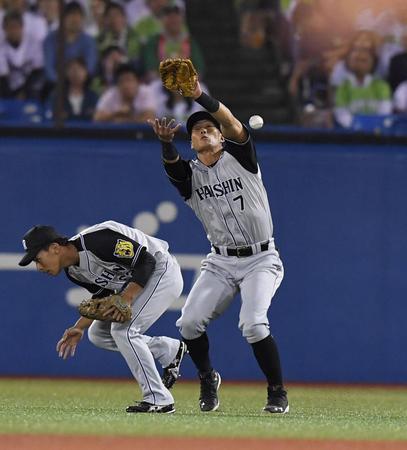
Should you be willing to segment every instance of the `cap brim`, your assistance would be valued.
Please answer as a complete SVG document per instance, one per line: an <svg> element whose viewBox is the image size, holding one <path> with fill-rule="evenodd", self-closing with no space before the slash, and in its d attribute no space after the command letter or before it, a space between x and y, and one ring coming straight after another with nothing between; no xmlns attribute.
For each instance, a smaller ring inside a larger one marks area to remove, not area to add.
<svg viewBox="0 0 407 450"><path fill-rule="evenodd" d="M22 267L29 265L34 259L38 253L39 250L30 250L32 251L28 251L20 261L18 264L20 265L18 266L24 266Z"/></svg>
<svg viewBox="0 0 407 450"><path fill-rule="evenodd" d="M190 136L192 132L192 129L195 123L202 120L208 120L212 122L219 129L220 129L220 125L219 123L209 112L205 111L200 111L193 113L188 119L186 125L187 131Z"/></svg>

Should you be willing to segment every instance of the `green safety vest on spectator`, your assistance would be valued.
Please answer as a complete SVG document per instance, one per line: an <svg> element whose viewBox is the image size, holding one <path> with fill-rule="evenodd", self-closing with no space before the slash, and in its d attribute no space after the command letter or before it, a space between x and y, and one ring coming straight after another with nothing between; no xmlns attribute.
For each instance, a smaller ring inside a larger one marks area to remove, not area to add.
<svg viewBox="0 0 407 450"><path fill-rule="evenodd" d="M348 108L352 113L371 114L379 114L382 101L391 101L391 90L389 85L386 81L372 77L370 82L363 85L357 85L348 80L345 81L337 88L335 98L335 106L338 108Z"/></svg>

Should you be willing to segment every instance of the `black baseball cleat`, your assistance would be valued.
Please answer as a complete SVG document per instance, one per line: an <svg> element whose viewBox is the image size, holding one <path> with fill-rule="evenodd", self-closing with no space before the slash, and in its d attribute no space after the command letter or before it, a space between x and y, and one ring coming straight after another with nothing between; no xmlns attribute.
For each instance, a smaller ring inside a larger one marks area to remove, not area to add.
<svg viewBox="0 0 407 450"><path fill-rule="evenodd" d="M175 412L174 404L164 405L156 405L146 402L142 401L138 402L134 405L129 406L126 408L126 412L131 413L164 413L169 414Z"/></svg>
<svg viewBox="0 0 407 450"><path fill-rule="evenodd" d="M180 376L180 366L183 358L186 353L188 353L187 347L185 343L181 341L179 348L174 360L166 367L163 370L162 381L164 385L167 389L171 389L177 380Z"/></svg>
<svg viewBox="0 0 407 450"><path fill-rule="evenodd" d="M221 383L221 377L219 373L213 370L209 373L203 375L199 374L200 380L200 397L199 402L200 408L202 412L208 412L217 410L220 404L217 393Z"/></svg>
<svg viewBox="0 0 407 450"><path fill-rule="evenodd" d="M289 412L289 405L287 397L287 393L282 387L275 389L268 387L268 394L267 405L263 409L263 411L271 413L280 414L285 414Z"/></svg>

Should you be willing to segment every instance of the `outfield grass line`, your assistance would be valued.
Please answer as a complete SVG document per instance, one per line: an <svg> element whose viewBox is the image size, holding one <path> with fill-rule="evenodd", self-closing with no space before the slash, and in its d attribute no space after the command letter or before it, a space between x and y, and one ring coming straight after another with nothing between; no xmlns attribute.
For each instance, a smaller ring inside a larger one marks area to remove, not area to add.
<svg viewBox="0 0 407 450"><path fill-rule="evenodd" d="M334 388L357 389L361 388L366 389L371 389L407 390L407 383L386 384L386 383L342 382L308 381L310 382L298 381L288 381L284 384L289 388L291 387L306 388L325 388L330 389ZM121 383L126 382L135 384L135 380L130 377L97 377L77 376L73 377L63 376L24 375L0 375L0 380L23 380L66 381L76 381L108 383ZM230 380L222 378L222 384L262 387L266 386L266 381L256 380ZM187 384L195 384L199 381L198 377L194 379L181 378L178 383Z"/></svg>

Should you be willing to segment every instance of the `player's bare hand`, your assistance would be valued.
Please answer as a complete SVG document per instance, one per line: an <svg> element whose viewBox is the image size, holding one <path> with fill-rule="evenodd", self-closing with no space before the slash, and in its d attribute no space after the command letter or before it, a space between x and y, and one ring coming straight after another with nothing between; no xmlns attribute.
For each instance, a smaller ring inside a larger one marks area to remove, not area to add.
<svg viewBox="0 0 407 450"><path fill-rule="evenodd" d="M163 117L161 120L157 118L153 120L148 120L148 122L152 127L154 131L160 140L164 142L171 142L174 138L175 134L181 127L181 123L175 124L175 119L170 119L167 124L167 118Z"/></svg>
<svg viewBox="0 0 407 450"><path fill-rule="evenodd" d="M58 342L56 346L56 350L60 358L66 359L70 356L73 357L75 353L77 345L82 338L84 333L83 329L73 327L66 329L62 337Z"/></svg>

